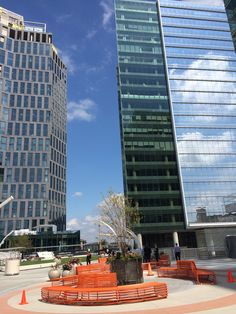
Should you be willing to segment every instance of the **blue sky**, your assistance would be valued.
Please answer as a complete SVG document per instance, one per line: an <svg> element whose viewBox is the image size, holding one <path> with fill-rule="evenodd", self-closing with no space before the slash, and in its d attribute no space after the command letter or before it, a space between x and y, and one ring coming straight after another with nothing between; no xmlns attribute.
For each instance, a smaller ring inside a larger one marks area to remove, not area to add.
<svg viewBox="0 0 236 314"><path fill-rule="evenodd" d="M116 77L116 66L117 62L113 5L113 1L105 0L42 0L38 1L22 0L0 0L0 6L24 16L25 20L47 23L47 31L53 33L53 41L68 67L69 74L68 79L68 160L67 183L67 217L68 227L74 229L81 229L82 237L92 241L97 236L92 219L96 207L110 188L117 192L123 192L120 139Z"/></svg>
<svg viewBox="0 0 236 314"><path fill-rule="evenodd" d="M117 63L113 0L42 0L38 1L22 0L0 0L0 5L23 16L27 20L47 23L47 31L53 32L53 40L68 68L68 160L67 183L67 215L68 229L81 229L81 236L89 241L94 240L98 234L92 217L96 214L97 204L101 202L104 195L111 189L116 192L123 192L119 122L116 80L116 67ZM222 0L182 0L207 4L222 4Z"/></svg>

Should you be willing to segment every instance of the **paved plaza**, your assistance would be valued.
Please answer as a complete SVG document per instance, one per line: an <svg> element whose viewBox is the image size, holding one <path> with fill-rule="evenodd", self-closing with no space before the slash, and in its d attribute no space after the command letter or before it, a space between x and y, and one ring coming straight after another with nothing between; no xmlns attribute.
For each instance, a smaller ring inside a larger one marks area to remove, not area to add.
<svg viewBox="0 0 236 314"><path fill-rule="evenodd" d="M38 313L76 313L93 314L100 313L109 314L107 313L138 314L146 313L153 314L175 314L196 313L217 314L219 313L236 314L236 283L227 283L227 276L228 270L232 270L236 279L236 260L232 259L217 259L213 260L196 261L197 266L206 268L216 271L217 285L196 285L191 281L176 279L158 278L154 270L155 275L151 277L146 276L145 271L145 281L153 281L166 282L168 285L169 294L167 299L139 303L107 306L67 306L42 303L40 300L40 287L50 285L47 274L48 268L21 271L19 275L13 276L5 276L3 272L0 273L0 295L1 313L7 314ZM23 288L25 288L28 304L24 305L19 305Z"/></svg>

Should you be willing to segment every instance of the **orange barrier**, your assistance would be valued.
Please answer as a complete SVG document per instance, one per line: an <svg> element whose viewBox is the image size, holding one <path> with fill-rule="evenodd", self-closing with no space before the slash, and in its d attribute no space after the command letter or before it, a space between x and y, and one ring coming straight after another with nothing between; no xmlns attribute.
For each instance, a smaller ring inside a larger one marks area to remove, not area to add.
<svg viewBox="0 0 236 314"><path fill-rule="evenodd" d="M161 254L159 259L157 263L157 265L158 267L171 266L170 256L167 254Z"/></svg>
<svg viewBox="0 0 236 314"><path fill-rule="evenodd" d="M76 273L77 275L81 273L82 272L110 272L110 264L100 263L93 263L93 264L78 266L76 268Z"/></svg>
<svg viewBox="0 0 236 314"><path fill-rule="evenodd" d="M197 268L195 262L192 260L183 260L181 261L177 261L177 267L160 267L157 271L159 277L183 278L190 279L196 281L197 284L203 283L207 283L216 284L216 279L215 274L214 272L210 270L202 269Z"/></svg>
<svg viewBox="0 0 236 314"><path fill-rule="evenodd" d="M82 288L95 288L110 287L117 286L117 277L116 273L103 273L105 272L100 273L92 272L88 273L82 272L78 275L70 276L62 278L58 281L53 284L54 287L63 286L68 286Z"/></svg>
<svg viewBox="0 0 236 314"><path fill-rule="evenodd" d="M41 293L42 301L49 303L75 305L73 304L82 305L107 305L111 304L132 303L167 298L168 293L167 289L167 285L164 283L150 282L139 284L121 286L100 288L75 288L68 286L61 286L45 287L41 289Z"/></svg>
<svg viewBox="0 0 236 314"><path fill-rule="evenodd" d="M98 259L98 263L106 263L107 261L107 257L99 257Z"/></svg>

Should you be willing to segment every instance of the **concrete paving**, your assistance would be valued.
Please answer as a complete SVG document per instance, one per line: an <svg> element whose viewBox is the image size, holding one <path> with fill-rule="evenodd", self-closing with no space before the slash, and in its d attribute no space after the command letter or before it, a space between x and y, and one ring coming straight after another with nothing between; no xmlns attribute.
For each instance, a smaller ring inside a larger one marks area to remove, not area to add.
<svg viewBox="0 0 236 314"><path fill-rule="evenodd" d="M12 276L5 276L0 272L0 294L1 312L5 314L36 313L80 313L85 314L106 313L113 313L132 314L131 312L138 314L148 313L149 314L176 314L197 313L201 314L236 313L236 283L227 283L227 270L232 270L236 279L236 260L230 259L216 259L214 260L195 261L198 267L211 269L216 272L217 281L217 285L195 285L192 281L164 278L158 278L154 270L155 276L147 277L145 272L145 281L160 281L168 283L169 295L167 299L161 300L138 303L121 305L103 306L67 306L42 303L40 300L40 290L41 286L49 285L47 275L48 270L44 269L21 271L20 275ZM26 289L27 300L29 304L25 305L19 305L22 288Z"/></svg>

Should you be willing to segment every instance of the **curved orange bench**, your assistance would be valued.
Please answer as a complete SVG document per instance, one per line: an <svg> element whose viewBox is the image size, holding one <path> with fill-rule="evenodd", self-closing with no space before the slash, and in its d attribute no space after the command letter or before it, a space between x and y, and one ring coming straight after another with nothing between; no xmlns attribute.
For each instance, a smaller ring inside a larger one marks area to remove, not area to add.
<svg viewBox="0 0 236 314"><path fill-rule="evenodd" d="M107 261L107 257L99 257L98 259L98 263L106 263Z"/></svg>
<svg viewBox="0 0 236 314"><path fill-rule="evenodd" d="M77 266L76 269L76 273L77 275L81 273L82 272L110 272L110 264L100 263L93 263L93 264Z"/></svg>
<svg viewBox="0 0 236 314"><path fill-rule="evenodd" d="M167 254L161 254L159 259L157 263L157 266L160 267L166 266L170 266L171 264L170 256Z"/></svg>
<svg viewBox="0 0 236 314"><path fill-rule="evenodd" d="M117 277L116 273L98 273L92 272L88 273L82 272L78 275L70 276L62 278L61 278L57 281L52 283L53 286L67 286L83 288L89 287L87 288L110 287L117 286Z"/></svg>
<svg viewBox="0 0 236 314"><path fill-rule="evenodd" d="M107 305L111 304L132 303L167 298L168 292L166 283L148 282L146 283L138 284L121 286L100 288L75 288L68 286L61 286L45 287L41 289L41 296L43 302L58 304L75 305Z"/></svg>

